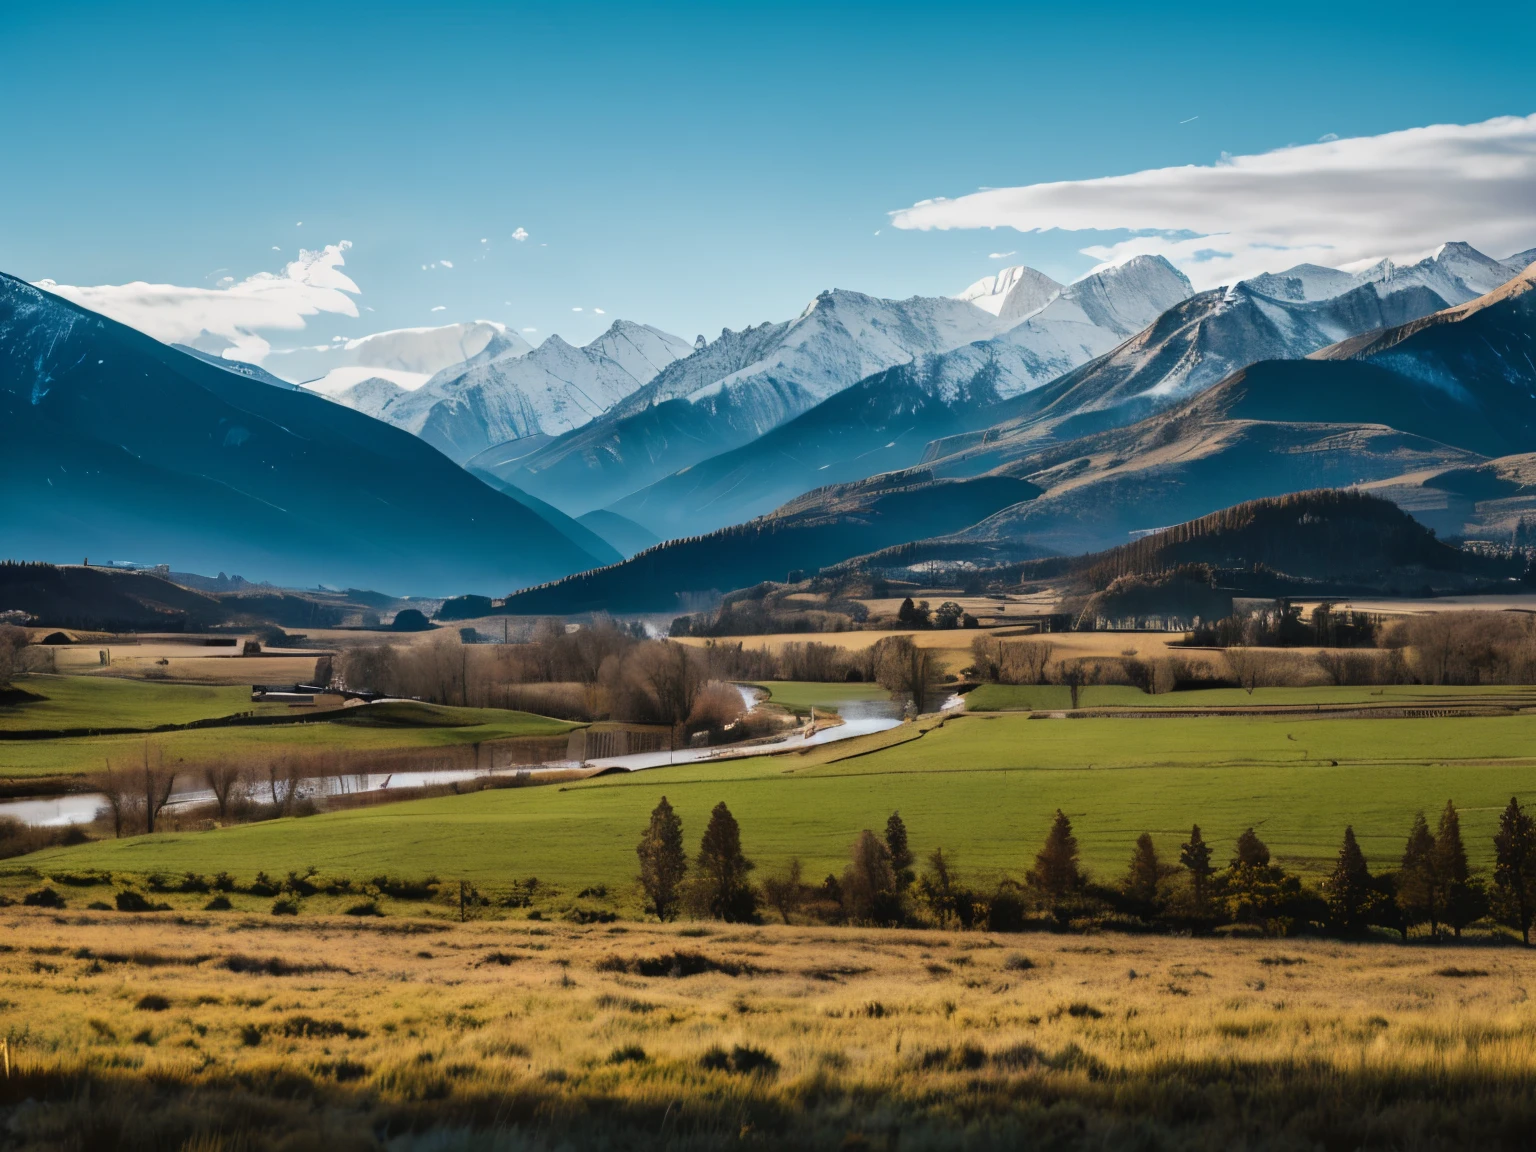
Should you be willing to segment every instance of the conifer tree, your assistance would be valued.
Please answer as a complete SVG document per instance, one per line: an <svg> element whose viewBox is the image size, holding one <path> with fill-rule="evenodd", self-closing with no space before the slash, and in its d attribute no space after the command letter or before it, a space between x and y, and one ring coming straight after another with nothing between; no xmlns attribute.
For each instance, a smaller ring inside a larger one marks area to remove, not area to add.
<svg viewBox="0 0 1536 1152"><path fill-rule="evenodd" d="M1158 900L1158 890L1163 870L1150 834L1143 832L1138 838L1131 858L1127 875L1123 887L1127 896L1141 905L1146 912L1155 912Z"/></svg>
<svg viewBox="0 0 1536 1152"><path fill-rule="evenodd" d="M1366 860L1357 842L1352 826L1347 826L1335 866L1326 884L1327 901L1330 913L1337 925L1346 932L1358 932L1366 927L1375 903L1376 895Z"/></svg>
<svg viewBox="0 0 1536 1152"><path fill-rule="evenodd" d="M1397 902L1407 927L1429 922L1432 936L1438 936L1438 914L1441 901L1440 887L1435 869L1436 844L1421 811L1416 817L1405 846L1397 884Z"/></svg>
<svg viewBox="0 0 1536 1152"><path fill-rule="evenodd" d="M1536 823L1520 806L1513 796L1501 816L1498 830L1494 838L1496 857L1494 880L1496 888L1498 910L1504 923L1519 930L1526 945L1530 944L1530 928L1536 912Z"/></svg>
<svg viewBox="0 0 1536 1152"><path fill-rule="evenodd" d="M1270 852L1266 845L1256 834L1255 830L1251 827L1239 836L1236 846L1236 855L1230 864L1234 868L1254 868L1267 867L1270 862Z"/></svg>
<svg viewBox="0 0 1536 1152"><path fill-rule="evenodd" d="M1210 878L1216 870L1211 862L1212 851L1203 839L1200 828L1197 824L1192 826L1190 840L1181 846L1180 863L1191 873L1191 885L1196 914L1204 917L1208 908Z"/></svg>
<svg viewBox="0 0 1536 1152"><path fill-rule="evenodd" d="M897 897L897 881L888 847L867 828L856 839L851 851L851 860L844 872L841 885L844 912L849 919L858 923L889 924L900 920L900 903Z"/></svg>
<svg viewBox="0 0 1536 1152"><path fill-rule="evenodd" d="M681 822L664 795L651 814L650 822L637 849L640 861L641 883L653 911L663 922L676 916L683 878L687 869L687 861L683 843Z"/></svg>
<svg viewBox="0 0 1536 1152"><path fill-rule="evenodd" d="M1036 857L1034 869L1029 874L1030 884L1045 895L1053 905L1058 905L1070 894L1080 887L1083 879L1078 867L1078 847L1068 819L1059 808L1055 814L1044 845Z"/></svg>
<svg viewBox="0 0 1536 1152"><path fill-rule="evenodd" d="M716 919L739 922L750 921L756 914L756 893L746 876L754 865L742 854L739 825L723 801L715 806L701 842L696 868L695 895L700 911Z"/></svg>
<svg viewBox="0 0 1536 1152"><path fill-rule="evenodd" d="M1480 917L1486 909L1483 893L1470 878L1467 857L1460 832L1459 815L1449 800L1442 813L1436 835L1433 859L1440 890L1440 917L1452 930L1458 939L1464 927Z"/></svg>
<svg viewBox="0 0 1536 1152"><path fill-rule="evenodd" d="M912 872L913 856L909 847L907 829L897 810L887 820L884 837L886 847L889 854L890 864L900 887L904 888L910 886L914 878Z"/></svg>

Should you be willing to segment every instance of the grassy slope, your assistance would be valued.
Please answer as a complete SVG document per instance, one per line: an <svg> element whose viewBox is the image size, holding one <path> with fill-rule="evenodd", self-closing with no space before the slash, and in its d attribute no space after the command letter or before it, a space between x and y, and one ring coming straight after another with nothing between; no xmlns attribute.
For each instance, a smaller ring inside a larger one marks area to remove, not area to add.
<svg viewBox="0 0 1536 1152"><path fill-rule="evenodd" d="M839 703L850 701L889 701L890 693L879 685L864 683L834 683L771 681L762 681L755 684L769 693L771 702L795 713L808 713L811 707L833 711Z"/></svg>
<svg viewBox="0 0 1536 1152"><path fill-rule="evenodd" d="M360 877L382 871L470 878L491 885L534 874L566 886L592 883L629 884L635 872L634 847L651 808L664 793L680 811L690 846L696 842L712 805L724 799L741 821L745 848L762 866L775 867L796 853L814 877L842 868L848 844L861 827L880 828L891 809L901 809L919 855L942 843L970 874L1025 871L1057 806L1072 816L1086 863L1102 875L1119 874L1140 831L1152 831L1161 850L1173 858L1191 822L1199 822L1223 861L1236 834L1253 824L1285 861L1318 873L1330 866L1345 823L1352 823L1375 868L1395 861L1415 810L1435 811L1453 797L1463 812L1463 830L1474 864L1487 865L1497 814L1512 793L1536 799L1536 715L1421 720L1311 720L1232 717L1156 720L1035 721L1009 716L960 718L916 741L833 762L835 747L802 756L659 769L562 787L488 792L203 833L93 844L43 853L5 866L254 873L309 866Z"/></svg>
<svg viewBox="0 0 1536 1152"><path fill-rule="evenodd" d="M1464 702L1469 693L1481 697L1533 697L1533 689L1522 686L1490 686L1470 690L1422 685L1373 686L1318 686L1299 688L1257 688L1251 694L1241 689L1206 689L1150 695L1134 687L1115 685L1094 685L1080 689L1079 708L1130 707L1141 709L1166 708L1245 707L1283 705L1403 704L1421 706L1438 702ZM1070 708L1070 689L1059 685L1017 685L983 684L966 696L968 711L1060 710Z"/></svg>
<svg viewBox="0 0 1536 1152"><path fill-rule="evenodd" d="M527 736L554 736L568 731L575 725L545 717L497 709L441 709L426 705L390 705L377 717L371 710L353 710L339 721L257 727L211 728L154 735L60 739L39 741L0 741L0 778L77 775L100 771L105 761L140 757L146 739L163 754L167 764L277 752L373 751L430 749Z"/></svg>
<svg viewBox="0 0 1536 1152"><path fill-rule="evenodd" d="M136 727L146 729L168 724L182 724L246 712L277 714L288 711L287 705L251 703L249 687L220 687L159 683L98 676L53 676L34 675L17 678L15 686L46 699L14 706L0 706L0 730Z"/></svg>

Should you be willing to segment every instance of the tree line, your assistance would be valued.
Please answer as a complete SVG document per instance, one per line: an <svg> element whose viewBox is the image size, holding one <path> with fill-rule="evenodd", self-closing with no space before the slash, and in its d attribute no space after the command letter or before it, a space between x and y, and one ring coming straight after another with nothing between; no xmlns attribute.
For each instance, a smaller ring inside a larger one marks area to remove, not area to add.
<svg viewBox="0 0 1536 1152"><path fill-rule="evenodd" d="M798 858L758 884L753 881L754 864L744 854L740 826L723 801L712 810L696 856L688 857L681 818L662 796L637 847L647 911L665 921L683 915L737 922L756 922L769 912L783 921L1018 931L1030 928L1119 928L1130 931L1225 932L1282 936L1313 934L1357 938L1385 932L1401 937L1458 938L1475 923L1502 925L1517 932L1528 946L1536 905L1536 821L1512 796L1494 835L1495 864L1489 877L1470 869L1455 805L1448 801L1433 830L1422 811L1413 821L1397 868L1373 874L1351 826L1345 828L1333 869L1316 886L1278 864L1253 827L1238 836L1226 866L1195 824L1174 861L1163 859L1149 833L1140 834L1121 878L1099 883L1084 870L1070 820L1059 808L1024 880L1005 878L986 890L965 884L951 855L935 847L918 871L903 817L893 811L880 835L866 828L854 838L845 868L816 883L807 882Z"/></svg>

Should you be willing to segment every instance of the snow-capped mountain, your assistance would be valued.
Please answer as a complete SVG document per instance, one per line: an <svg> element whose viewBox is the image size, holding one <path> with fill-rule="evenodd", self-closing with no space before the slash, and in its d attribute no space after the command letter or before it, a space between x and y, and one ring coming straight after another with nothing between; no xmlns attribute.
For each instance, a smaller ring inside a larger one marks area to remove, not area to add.
<svg viewBox="0 0 1536 1152"><path fill-rule="evenodd" d="M366 411L369 401L384 400L371 414L421 437L461 464L494 445L531 436L557 435L582 426L654 378L661 369L694 351L692 344L655 328L620 320L590 344L578 348L553 335L532 351L513 346L500 355L479 355L440 371L419 388L385 398L385 390L372 381L367 396L349 394L337 398Z"/></svg>
<svg viewBox="0 0 1536 1152"><path fill-rule="evenodd" d="M1004 401L1039 386L1124 341L1190 294L1189 282L1161 257L1140 257L1123 265L1103 270L1058 291L1028 319L999 336L941 353L923 355L868 376L751 442L688 465L613 504L612 509L667 537L697 534L760 515L815 486L854 480L916 463L930 440L994 422L986 415ZM1030 281L1017 276L1000 309L1005 315L1019 291L1029 289Z"/></svg>
<svg viewBox="0 0 1536 1152"><path fill-rule="evenodd" d="M362 381L374 378L391 381L405 390L418 388L438 371L481 357L519 356L531 351L531 345L501 324L485 320L439 326L390 330L350 340L337 339L330 344L271 351L264 363L266 368L282 378L334 397Z"/></svg>
<svg viewBox="0 0 1536 1152"><path fill-rule="evenodd" d="M1043 307L1061 291L1063 286L1046 275L1026 266L1020 265L1004 269L995 275L977 280L955 298L968 301L998 317L1005 322L1017 322Z"/></svg>
<svg viewBox="0 0 1536 1152"><path fill-rule="evenodd" d="M894 302L842 289L820 293L794 320L729 331L666 369L602 417L519 460L502 477L569 511L603 506L677 469L751 440L868 375L923 354L945 350L997 334L1003 326L996 316L961 299L916 297Z"/></svg>
<svg viewBox="0 0 1536 1152"><path fill-rule="evenodd" d="M1446 243L1429 256L1411 265L1398 265L1387 258L1353 272L1306 263L1284 271L1262 275L1245 282L1263 295L1282 300L1317 301L1338 297L1366 283L1380 285L1383 295L1417 285L1430 289L1449 304L1463 303L1498 287L1525 268L1518 255L1507 261L1498 261L1461 242Z"/></svg>

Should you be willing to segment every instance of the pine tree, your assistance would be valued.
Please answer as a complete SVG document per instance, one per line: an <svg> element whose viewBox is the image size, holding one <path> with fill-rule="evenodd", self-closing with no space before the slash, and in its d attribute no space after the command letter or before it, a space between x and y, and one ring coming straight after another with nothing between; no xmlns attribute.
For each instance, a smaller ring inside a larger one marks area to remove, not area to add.
<svg viewBox="0 0 1536 1152"><path fill-rule="evenodd" d="M1190 871L1192 892L1197 915L1205 916L1208 906L1210 878L1216 870L1211 862L1212 855L1211 850L1204 840L1198 825L1193 825L1190 840L1181 846L1180 863Z"/></svg>
<svg viewBox="0 0 1536 1152"><path fill-rule="evenodd" d="M739 922L751 921L756 914L756 893L746 876L753 866L742 854L739 825L723 801L715 806L701 842L696 868L695 895L700 911L716 919Z"/></svg>
<svg viewBox="0 0 1536 1152"><path fill-rule="evenodd" d="M1346 829L1335 867L1326 884L1327 901L1330 913L1338 926L1346 932L1358 932L1367 926L1376 896L1366 859L1358 845L1353 829L1350 825Z"/></svg>
<svg viewBox="0 0 1536 1152"><path fill-rule="evenodd" d="M1138 838L1131 858L1127 875L1123 887L1125 894L1140 905L1145 912L1154 913L1157 907L1159 886L1162 876L1162 867L1150 834L1143 832Z"/></svg>
<svg viewBox="0 0 1536 1152"><path fill-rule="evenodd" d="M1436 844L1421 811L1416 817L1406 843L1397 885L1397 901L1407 927L1429 922L1432 936L1438 936L1438 914L1441 902L1440 887L1435 869Z"/></svg>
<svg viewBox="0 0 1536 1152"><path fill-rule="evenodd" d="M1536 822L1522 809L1514 796L1501 816L1498 831L1494 838L1496 857L1494 876L1498 909L1505 923L1520 930L1524 944L1529 945L1531 924L1536 911Z"/></svg>
<svg viewBox="0 0 1536 1152"><path fill-rule="evenodd" d="M681 822L664 795L651 814L650 823L637 848L641 872L641 883L652 909L662 921L675 917L687 864L683 843Z"/></svg>
<svg viewBox="0 0 1536 1152"><path fill-rule="evenodd" d="M1031 885L1045 895L1053 905L1058 905L1081 885L1083 879L1078 867L1078 847L1068 819L1059 808L1055 814L1044 845L1036 857L1034 869L1028 874Z"/></svg>
<svg viewBox="0 0 1536 1152"><path fill-rule="evenodd" d="M889 854L890 864L899 885L904 888L910 886L913 880L912 866L913 856L909 847L907 829L897 810L891 814L886 823L884 841Z"/></svg>
<svg viewBox="0 0 1536 1152"><path fill-rule="evenodd" d="M1442 813L1435 838L1434 857L1434 870L1440 885L1440 916L1458 939L1464 927L1480 917L1487 908L1479 887L1470 880L1467 857L1460 832L1459 816L1452 802L1448 801Z"/></svg>

